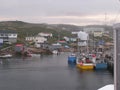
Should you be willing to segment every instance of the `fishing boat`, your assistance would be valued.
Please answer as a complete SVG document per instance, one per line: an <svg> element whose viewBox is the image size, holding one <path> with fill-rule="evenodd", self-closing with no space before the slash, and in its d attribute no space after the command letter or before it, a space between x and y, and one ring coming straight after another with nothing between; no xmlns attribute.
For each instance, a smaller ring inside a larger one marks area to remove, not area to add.
<svg viewBox="0 0 120 90"><path fill-rule="evenodd" d="M105 62L103 58L99 57L97 57L94 55L92 55L93 63L94 61L94 66L96 70L101 69L107 69L107 65L108 66L106 62Z"/></svg>
<svg viewBox="0 0 120 90"><path fill-rule="evenodd" d="M97 90L114 90L114 85L112 84L108 84L110 85L107 85Z"/></svg>
<svg viewBox="0 0 120 90"><path fill-rule="evenodd" d="M13 56L10 54L3 54L5 55L0 55L0 58L11 58Z"/></svg>
<svg viewBox="0 0 120 90"><path fill-rule="evenodd" d="M59 51L58 53L58 50L53 50L52 53L56 55L58 55Z"/></svg>
<svg viewBox="0 0 120 90"><path fill-rule="evenodd" d="M76 61L77 65L76 65L79 69L86 70L93 70L94 69L94 65L91 60L88 59L88 58L85 58L81 59L77 59L77 63Z"/></svg>
<svg viewBox="0 0 120 90"><path fill-rule="evenodd" d="M76 64L78 65L76 65L79 69L86 70L93 70L94 69L94 65L92 61L90 59L88 53L89 52L88 43L89 37L88 33L80 31L78 34L78 52L79 52L83 55L78 54L78 59L77 57Z"/></svg>
<svg viewBox="0 0 120 90"><path fill-rule="evenodd" d="M80 64L82 63L77 63L77 67L83 70L93 70L94 69L94 65L92 63L86 64L88 63L84 63Z"/></svg>
<svg viewBox="0 0 120 90"><path fill-rule="evenodd" d="M101 69L107 69L107 65L108 66L106 62L103 60L98 60L100 61L96 61L95 66L95 67L96 70Z"/></svg>
<svg viewBox="0 0 120 90"><path fill-rule="evenodd" d="M76 55L72 53L72 54L68 56L68 63L76 63L76 59L77 59Z"/></svg>

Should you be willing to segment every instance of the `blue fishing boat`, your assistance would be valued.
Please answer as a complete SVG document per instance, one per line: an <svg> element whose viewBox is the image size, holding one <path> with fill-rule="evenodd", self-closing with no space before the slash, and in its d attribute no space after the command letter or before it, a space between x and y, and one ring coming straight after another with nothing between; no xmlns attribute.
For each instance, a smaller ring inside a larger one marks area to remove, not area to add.
<svg viewBox="0 0 120 90"><path fill-rule="evenodd" d="M95 54L92 54L92 62L93 60L95 70L106 69L107 69L107 65L108 66L104 59L105 58L100 57L100 53L97 57ZM98 58L98 56L99 56L99 57Z"/></svg>
<svg viewBox="0 0 120 90"><path fill-rule="evenodd" d="M95 64L95 68L96 70L101 69L107 69L107 65L108 66L106 62L103 61L105 60L99 60L101 61L97 61Z"/></svg>
<svg viewBox="0 0 120 90"><path fill-rule="evenodd" d="M75 54L72 54L68 56L68 63L76 63L76 60L77 58Z"/></svg>

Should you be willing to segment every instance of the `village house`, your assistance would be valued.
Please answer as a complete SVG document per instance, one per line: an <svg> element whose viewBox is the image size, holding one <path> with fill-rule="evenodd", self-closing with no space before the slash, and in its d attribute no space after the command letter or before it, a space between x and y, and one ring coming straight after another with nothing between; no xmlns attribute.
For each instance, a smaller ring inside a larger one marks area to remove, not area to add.
<svg viewBox="0 0 120 90"><path fill-rule="evenodd" d="M46 47L47 38L43 37L42 37L38 35L39 36L36 36L34 43L35 41L35 47L38 47L36 48L41 47L43 48L45 45Z"/></svg>
<svg viewBox="0 0 120 90"><path fill-rule="evenodd" d="M28 36L30 37L26 37L25 40L31 42L33 42L34 41L36 37L32 36Z"/></svg>
<svg viewBox="0 0 120 90"><path fill-rule="evenodd" d="M83 31L89 33L90 34L91 33L98 32L102 33L100 32L104 33L105 33L105 32L104 28L92 27L87 27L83 28Z"/></svg>
<svg viewBox="0 0 120 90"><path fill-rule="evenodd" d="M59 43L55 43L50 46L52 47L48 47L52 50L58 50L62 48L62 45Z"/></svg>
<svg viewBox="0 0 120 90"><path fill-rule="evenodd" d="M52 37L53 36L52 33L44 33L42 32L37 34L43 37Z"/></svg>
<svg viewBox="0 0 120 90"><path fill-rule="evenodd" d="M3 43L9 43L9 44L17 42L17 32L13 30L0 30L0 39L3 40Z"/></svg>
<svg viewBox="0 0 120 90"><path fill-rule="evenodd" d="M34 42L35 43L35 47L38 47L36 48L40 47L44 47L46 42L47 42L47 38L43 37L44 36L36 35L38 36L26 37L26 41L30 42Z"/></svg>

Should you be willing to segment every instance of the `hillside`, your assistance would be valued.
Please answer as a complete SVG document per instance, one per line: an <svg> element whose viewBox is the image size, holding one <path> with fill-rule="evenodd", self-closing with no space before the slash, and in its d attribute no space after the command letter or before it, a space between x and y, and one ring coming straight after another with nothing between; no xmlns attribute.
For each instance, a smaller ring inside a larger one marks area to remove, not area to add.
<svg viewBox="0 0 120 90"><path fill-rule="evenodd" d="M83 29L83 27L99 27L97 28L101 27L104 28L112 33L113 31L113 30L112 26L98 25L81 26L70 25L64 24L46 24L44 23L40 24L30 23L19 21L2 21L4 22L0 22L0 30L16 30L18 32L19 36L19 38L24 38L26 36L31 36L36 35L40 32L54 33L53 34L54 38L55 38L57 39L59 35L61 37L66 36L70 37L71 36L71 32L74 31L79 31Z"/></svg>
<svg viewBox="0 0 120 90"><path fill-rule="evenodd" d="M59 33L60 36L70 36L71 32L67 30L64 30L53 27L52 25L44 24L38 24L28 23L20 21L3 21L5 22L0 22L0 30L9 30L7 29L12 30L16 30L18 33L20 38L24 38L26 36L31 36L36 35L40 32L44 32L53 33L54 37L57 37ZM63 32L64 31L64 34Z"/></svg>

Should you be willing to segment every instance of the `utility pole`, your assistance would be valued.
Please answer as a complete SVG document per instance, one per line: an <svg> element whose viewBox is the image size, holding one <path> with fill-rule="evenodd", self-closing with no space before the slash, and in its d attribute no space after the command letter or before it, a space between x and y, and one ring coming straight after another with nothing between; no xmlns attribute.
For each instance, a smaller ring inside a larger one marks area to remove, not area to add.
<svg viewBox="0 0 120 90"><path fill-rule="evenodd" d="M115 31L114 29L114 86L115 90L120 90L120 24L115 24L114 27Z"/></svg>
<svg viewBox="0 0 120 90"><path fill-rule="evenodd" d="M120 90L120 24L115 24L114 27L114 90ZM120 1L120 0L119 0L119 1Z"/></svg>
<svg viewBox="0 0 120 90"><path fill-rule="evenodd" d="M93 33L93 49L95 52L95 42L94 35L94 31Z"/></svg>

